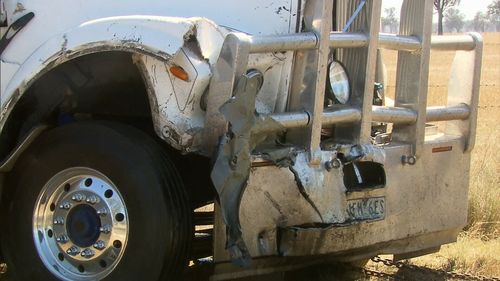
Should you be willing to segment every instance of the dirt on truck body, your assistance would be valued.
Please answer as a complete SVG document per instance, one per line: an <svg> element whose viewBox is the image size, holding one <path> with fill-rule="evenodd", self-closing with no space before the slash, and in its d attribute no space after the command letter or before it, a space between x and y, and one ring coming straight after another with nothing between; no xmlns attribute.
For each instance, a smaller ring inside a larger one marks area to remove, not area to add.
<svg viewBox="0 0 500 281"><path fill-rule="evenodd" d="M1 37L0 178L0 261L16 280L179 280L189 261L212 263L211 281L248 277L333 261L359 262L381 254L392 254L396 260L434 252L443 244L454 242L466 222L470 156L474 146L483 39L477 34L431 37L433 0L403 0L399 34L380 34L381 0L264 0L241 2L219 0L204 4L194 0L105 3L98 1L57 2L0 0ZM430 50L456 50L449 83L448 105L427 108ZM384 95L385 73L381 49L398 50L395 104L386 104ZM215 210L194 210L215 201Z"/></svg>

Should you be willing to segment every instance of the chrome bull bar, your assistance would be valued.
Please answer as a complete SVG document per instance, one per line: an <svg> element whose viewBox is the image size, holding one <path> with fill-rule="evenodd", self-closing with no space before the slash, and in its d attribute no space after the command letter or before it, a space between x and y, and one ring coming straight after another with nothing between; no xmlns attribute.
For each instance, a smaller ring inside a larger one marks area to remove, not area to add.
<svg viewBox="0 0 500 281"><path fill-rule="evenodd" d="M394 123L394 136L411 144L415 155L418 155L424 140L423 128L426 122L441 121L455 121L453 133L461 133L467 140L466 151L472 149L474 143L482 50L482 40L479 34L474 33L463 35L431 36L428 18L432 16L432 1L406 1L402 9L401 34L379 34L380 6L382 1L376 0L366 5L366 12L372 20L364 22L365 32L355 31L363 24L355 21L351 28L355 32L325 32L330 23L315 20L327 16L331 9L329 1L315 0L306 5L304 19L309 21L309 30L300 33L270 36L253 36L240 33L232 33L226 39L212 77L207 103L206 128L211 128L205 133L206 149L212 152L219 136L225 134L227 123L218 111L221 105L230 98L237 79L245 72L249 54L270 52L295 51L296 57L321 53L321 62L314 67L322 76L326 75L326 57L324 49L346 50L343 56L348 58L347 52L359 49L365 58L365 78L354 94L355 103L330 109L323 109L324 78L314 82L301 81L295 74L303 73L303 68L312 66L296 60L293 79L298 82L292 85L289 108L291 112L270 114L270 117L281 123L286 129L309 128L309 139L306 146L311 151L319 149L319 137L322 126L335 124L358 123L357 131L352 143L365 143L369 141L369 129L371 122L381 122ZM437 51L457 51L450 82L449 101L448 106L427 108L427 85L430 49ZM377 49L387 49L399 51L396 97L396 106L392 107L371 106ZM308 83L319 86L309 97L309 105L293 104L296 97L305 94L302 89L297 89L296 85ZM419 21L407 15L418 14ZM313 22L320 22L324 26L318 25L314 26ZM302 63L302 72L296 69ZM311 162L316 162L311 154ZM341 15L340 20L348 18ZM351 11L357 6L352 4ZM456 87L457 82L463 86Z"/></svg>
<svg viewBox="0 0 500 281"><path fill-rule="evenodd" d="M275 113L260 117L271 117L287 130L287 142L306 148L308 169L322 170L321 131L324 126L335 125L335 134L331 140L338 143L364 144L371 143L371 132L372 122L393 123L392 137L394 142L405 149L405 157L414 159L412 166L423 154L426 122L447 121L445 134L462 136L465 141L464 152L469 152L474 145L482 52L482 38L477 34L436 37L431 36L433 0L405 0L402 5L400 34L379 34L381 6L381 0L367 1L364 9L350 26L348 32L332 32L333 0L311 0L306 2L303 12L304 32L277 36L253 36L241 33L231 33L226 37L214 69L208 92L204 136L205 152L210 155L216 147L220 136L224 136L228 130L227 121L219 110L234 95L240 97L245 96L243 84L247 83L253 91L257 88L246 74L249 55L254 53L294 51L294 59L288 101L288 112ZM430 50L457 50L450 80L448 105L439 107L427 107ZM372 106L378 49L398 50L398 58L395 106ZM349 73L356 73L351 82L352 92L348 104L324 108L324 96L329 56L332 49L336 52L336 58L342 62ZM224 206L224 200L221 200L221 210L227 226L235 231L229 232L228 245L234 250L230 256L246 263L247 250L241 237L238 208ZM344 27L362 0L338 0L335 18L337 26ZM223 183L225 172L232 173L229 169L221 170L218 176L221 184L215 184L220 196L226 187ZM237 188L224 194L242 193L245 178L241 177L235 185ZM250 139L250 130L239 132L246 139ZM249 144L238 144L233 147L245 147L250 154ZM243 110L248 113L254 105L248 104ZM268 127L269 133L283 128ZM235 158L223 159L220 163L228 163ZM232 217L232 224L227 222L227 217ZM238 161L231 161L236 168Z"/></svg>

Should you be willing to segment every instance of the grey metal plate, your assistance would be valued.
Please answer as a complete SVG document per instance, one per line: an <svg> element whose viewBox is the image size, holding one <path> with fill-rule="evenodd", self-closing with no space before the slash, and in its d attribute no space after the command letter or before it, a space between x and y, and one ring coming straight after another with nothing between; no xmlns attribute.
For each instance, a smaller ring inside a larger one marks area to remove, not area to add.
<svg viewBox="0 0 500 281"><path fill-rule="evenodd" d="M385 197L373 197L369 198L364 198L349 200L347 202L347 214L350 219L355 221L364 220L380 220L385 218L386 206Z"/></svg>

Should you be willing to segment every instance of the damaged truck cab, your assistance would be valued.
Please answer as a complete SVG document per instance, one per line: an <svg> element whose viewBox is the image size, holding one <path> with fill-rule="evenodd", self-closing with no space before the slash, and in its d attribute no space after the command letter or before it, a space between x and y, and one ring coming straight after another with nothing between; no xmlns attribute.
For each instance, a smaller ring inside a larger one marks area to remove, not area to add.
<svg viewBox="0 0 500 281"><path fill-rule="evenodd" d="M83 1L0 0L0 94L0 260L16 280L178 280L189 261L211 256L214 267L211 280L224 280L281 271L300 266L329 261L358 261L382 254L393 254L395 259L416 256L435 251L443 244L454 242L466 222L470 156L474 144L483 39L477 34L431 37L433 0L403 0L399 34L380 34L381 0L321 0L193 1L123 1L119 2ZM450 78L447 105L427 108L430 51L456 51ZM384 77L380 48L398 51L396 87L393 105L385 104L382 92Z"/></svg>

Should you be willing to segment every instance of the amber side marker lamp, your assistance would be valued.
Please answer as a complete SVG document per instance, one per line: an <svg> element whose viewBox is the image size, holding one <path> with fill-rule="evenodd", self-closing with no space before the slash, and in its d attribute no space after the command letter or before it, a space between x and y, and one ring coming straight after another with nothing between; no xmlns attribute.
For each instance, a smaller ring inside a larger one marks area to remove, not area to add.
<svg viewBox="0 0 500 281"><path fill-rule="evenodd" d="M177 78L187 82L188 80L189 82L189 76L187 72L181 67L176 65L169 67L169 69L170 71L173 76L177 77Z"/></svg>

